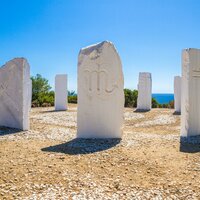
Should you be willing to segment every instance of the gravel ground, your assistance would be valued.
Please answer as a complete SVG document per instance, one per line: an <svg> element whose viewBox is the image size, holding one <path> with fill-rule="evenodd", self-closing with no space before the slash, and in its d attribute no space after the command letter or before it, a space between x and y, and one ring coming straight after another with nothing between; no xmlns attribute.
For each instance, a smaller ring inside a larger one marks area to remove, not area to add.
<svg viewBox="0 0 200 200"><path fill-rule="evenodd" d="M200 199L200 144L188 144L180 143L180 115L173 115L173 110L167 109L154 109L149 112L140 113L128 108L124 109L124 116L125 120L123 130L123 136L121 140L117 139L96 140L76 139L76 114L77 110L76 105L71 104L68 111L60 112L55 112L53 108L34 108L31 112L31 129L25 132L14 129L0 127L0 199L31 199L35 200L40 199L112 199L156 199Z"/></svg>

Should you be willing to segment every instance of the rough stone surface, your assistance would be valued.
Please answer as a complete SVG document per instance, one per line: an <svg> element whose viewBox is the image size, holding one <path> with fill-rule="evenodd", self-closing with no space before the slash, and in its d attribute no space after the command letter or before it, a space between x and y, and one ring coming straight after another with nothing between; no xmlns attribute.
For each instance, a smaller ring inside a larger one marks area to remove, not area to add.
<svg viewBox="0 0 200 200"><path fill-rule="evenodd" d="M81 50L79 54L78 69L78 125L77 138L121 138L121 127L123 123L123 115L124 97L123 88L124 84L122 68L120 58L113 44L106 41L104 42L87 47Z"/></svg>
<svg viewBox="0 0 200 200"><path fill-rule="evenodd" d="M182 105L181 110L182 114L181 119L181 137L187 137L200 135L200 49L184 49L182 53L182 97L181 101Z"/></svg>
<svg viewBox="0 0 200 200"><path fill-rule="evenodd" d="M179 76L175 76L174 79L174 104L175 112L177 113L181 113L181 77Z"/></svg>
<svg viewBox="0 0 200 200"><path fill-rule="evenodd" d="M15 58L4 65L0 70L0 126L4 126L9 127L25 130L29 130L29 113L31 106L32 87L32 83L30 79L30 68L28 63L26 59L22 58Z"/></svg>
<svg viewBox="0 0 200 200"><path fill-rule="evenodd" d="M55 110L67 110L67 94L68 96L67 91L67 74L58 74L57 76L56 74L55 81Z"/></svg>
<svg viewBox="0 0 200 200"><path fill-rule="evenodd" d="M147 110L151 110L152 94L152 82L151 73L145 72L140 72L139 75L138 92L137 109L138 110L144 111Z"/></svg>

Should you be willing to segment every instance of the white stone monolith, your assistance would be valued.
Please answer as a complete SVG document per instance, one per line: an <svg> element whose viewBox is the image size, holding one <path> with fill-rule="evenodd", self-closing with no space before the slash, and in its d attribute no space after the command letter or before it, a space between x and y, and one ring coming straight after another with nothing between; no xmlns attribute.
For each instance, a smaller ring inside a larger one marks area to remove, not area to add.
<svg viewBox="0 0 200 200"><path fill-rule="evenodd" d="M67 83L67 74L58 74L57 76L56 74L55 81L55 109L56 111L67 110L67 105L68 99L67 101L68 96Z"/></svg>
<svg viewBox="0 0 200 200"><path fill-rule="evenodd" d="M0 126L15 128L25 130L29 130L29 113L31 106L32 87L32 83L30 79L30 68L28 63L26 59L22 58L15 58L4 65L0 69Z"/></svg>
<svg viewBox="0 0 200 200"><path fill-rule="evenodd" d="M140 72L139 74L138 91L137 108L138 111L146 111L151 110L152 98L152 82L151 73L145 72Z"/></svg>
<svg viewBox="0 0 200 200"><path fill-rule="evenodd" d="M200 49L185 49L182 53L182 88L181 93L182 91L181 106L181 136L183 137L187 137L200 135Z"/></svg>
<svg viewBox="0 0 200 200"><path fill-rule="evenodd" d="M111 42L105 41L104 42L97 44L81 49L78 60L78 117L77 121L78 125L77 138L121 138L122 134L123 115L124 103L124 91L123 93L124 84L121 60L114 46Z"/></svg>
<svg viewBox="0 0 200 200"><path fill-rule="evenodd" d="M174 108L176 113L181 113L181 77L179 76L175 76L174 79Z"/></svg>

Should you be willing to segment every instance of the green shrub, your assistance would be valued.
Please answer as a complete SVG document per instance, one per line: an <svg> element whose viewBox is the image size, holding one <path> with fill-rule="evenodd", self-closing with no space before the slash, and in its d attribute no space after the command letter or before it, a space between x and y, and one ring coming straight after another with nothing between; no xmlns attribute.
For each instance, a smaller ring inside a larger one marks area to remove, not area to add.
<svg viewBox="0 0 200 200"><path fill-rule="evenodd" d="M34 78L34 76L31 77L32 83L32 105L33 107L44 106L53 106L54 104L54 91L50 91L51 88L49 84L47 79L43 78L40 74L37 74Z"/></svg>
<svg viewBox="0 0 200 200"><path fill-rule="evenodd" d="M77 104L77 95L73 95L75 96L68 96L68 103L72 103Z"/></svg>
<svg viewBox="0 0 200 200"><path fill-rule="evenodd" d="M133 95L132 91L128 89L124 89L125 101L125 102L124 106L127 107L133 107Z"/></svg>
<svg viewBox="0 0 200 200"><path fill-rule="evenodd" d="M137 90L133 90L133 107L137 107L137 104L138 92Z"/></svg>
<svg viewBox="0 0 200 200"><path fill-rule="evenodd" d="M68 91L68 103L72 103L77 104L77 95L75 91Z"/></svg>
<svg viewBox="0 0 200 200"><path fill-rule="evenodd" d="M169 106L172 110L174 107L174 100L173 100L169 102Z"/></svg>
<svg viewBox="0 0 200 200"><path fill-rule="evenodd" d="M133 91L129 89L124 89L125 102L124 106L127 107L137 107L138 90L137 92L137 90L133 90ZM155 98L152 98L152 108L157 108L159 107L159 103L157 102Z"/></svg>
<svg viewBox="0 0 200 200"><path fill-rule="evenodd" d="M155 98L152 98L152 108L158 108L159 106L159 104Z"/></svg>
<svg viewBox="0 0 200 200"><path fill-rule="evenodd" d="M42 77L40 74L35 75L37 76L33 76L31 77L32 81L32 105L33 107L46 106L54 106L54 100L55 96L54 91L51 91L51 87L47 79ZM125 88L124 91L125 101L124 106L127 107L137 107L138 90L132 90ZM152 97L152 108L174 108L174 101L172 101L168 104L159 104L154 97L153 99ZM77 94L74 92L76 91L68 91L68 103L73 103L77 104Z"/></svg>
<svg viewBox="0 0 200 200"><path fill-rule="evenodd" d="M126 107L135 107L137 106L137 102L138 92L137 90L133 90L133 91L129 89L124 89L125 102L124 105Z"/></svg>

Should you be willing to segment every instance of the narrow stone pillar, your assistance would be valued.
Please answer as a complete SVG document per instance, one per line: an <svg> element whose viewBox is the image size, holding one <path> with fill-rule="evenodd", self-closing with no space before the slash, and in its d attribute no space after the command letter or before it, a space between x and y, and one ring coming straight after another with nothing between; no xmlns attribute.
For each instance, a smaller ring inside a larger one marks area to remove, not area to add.
<svg viewBox="0 0 200 200"><path fill-rule="evenodd" d="M137 108L138 111L146 111L151 110L152 102L152 82L151 73L145 72L140 72L139 75L138 91Z"/></svg>
<svg viewBox="0 0 200 200"><path fill-rule="evenodd" d="M176 113L181 113L181 77L179 76L175 76L174 79L174 108Z"/></svg>
<svg viewBox="0 0 200 200"><path fill-rule="evenodd" d="M199 136L200 134L200 49L185 49L182 53L182 97L181 102L182 106L181 107L181 136L184 137Z"/></svg>
<svg viewBox="0 0 200 200"><path fill-rule="evenodd" d="M25 130L28 130L30 126L29 121L29 114L31 107L32 87L32 83L30 79L30 68L28 63L25 58L15 58L4 65L0 69L0 126L4 126L14 128Z"/></svg>
<svg viewBox="0 0 200 200"><path fill-rule="evenodd" d="M101 43L97 44L81 49L78 60L78 114L77 123L78 127L77 136L79 138L121 138L123 120L124 100L124 84L121 60L114 46L111 42L106 41Z"/></svg>
<svg viewBox="0 0 200 200"><path fill-rule="evenodd" d="M68 96L67 83L67 74L58 74L57 76L56 74L55 81L55 109L56 111L67 110L67 106L68 100L67 101Z"/></svg>

